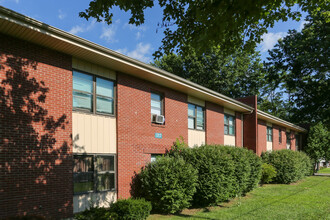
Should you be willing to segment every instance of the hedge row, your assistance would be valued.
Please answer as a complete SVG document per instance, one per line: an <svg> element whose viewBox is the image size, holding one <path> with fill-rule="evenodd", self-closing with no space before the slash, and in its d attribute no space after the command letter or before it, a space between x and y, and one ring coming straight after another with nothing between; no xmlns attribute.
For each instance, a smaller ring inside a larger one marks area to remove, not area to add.
<svg viewBox="0 0 330 220"><path fill-rule="evenodd" d="M272 165L276 170L276 175L273 179L272 183L281 183L286 184L298 181L306 176L311 175L313 168L311 159L304 153L299 151L295 151L289 150L283 149L285 150L281 150L269 152L264 152L261 156L264 162Z"/></svg>
<svg viewBox="0 0 330 220"><path fill-rule="evenodd" d="M226 201L235 196L242 195L256 187L260 180L261 176L261 159L251 151L245 149L226 146L214 145L207 145L196 148L186 148L178 147L170 151L168 155L157 159L156 163L151 163L142 170L139 176L139 181L141 185L141 196L152 202L153 209L166 213L171 213L178 212L192 205L197 206L202 206L214 204L224 201Z"/></svg>

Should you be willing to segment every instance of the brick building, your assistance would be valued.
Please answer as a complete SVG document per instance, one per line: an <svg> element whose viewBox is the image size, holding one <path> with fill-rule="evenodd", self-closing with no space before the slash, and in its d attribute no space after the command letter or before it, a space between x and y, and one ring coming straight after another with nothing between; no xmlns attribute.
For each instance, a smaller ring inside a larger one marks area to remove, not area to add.
<svg viewBox="0 0 330 220"><path fill-rule="evenodd" d="M306 130L291 123L258 110L255 96L235 100L184 79L68 33L2 7L0 7L0 192L0 218L17 215L34 214L62 218L72 217L73 213L86 209L92 202L100 206L106 206L117 199L130 197L132 178L147 163L160 154L164 154L176 139L182 136L190 147L203 144L222 144L248 148L260 155L262 151L284 149L298 150L302 143L302 135Z"/></svg>

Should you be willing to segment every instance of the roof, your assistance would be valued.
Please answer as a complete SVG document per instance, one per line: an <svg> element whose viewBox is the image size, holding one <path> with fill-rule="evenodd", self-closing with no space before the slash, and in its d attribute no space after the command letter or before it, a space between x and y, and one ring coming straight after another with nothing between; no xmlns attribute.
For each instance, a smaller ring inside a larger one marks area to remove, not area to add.
<svg viewBox="0 0 330 220"><path fill-rule="evenodd" d="M18 13L9 9L0 6L0 32L24 40L70 55L74 57L94 63L119 72L123 72L158 84L187 94L198 98L218 104L242 113L247 113L252 112L254 108L241 102L197 84L178 76L150 65L134 59L82 38ZM258 118L264 119L300 132L306 132L306 130L296 125L258 110Z"/></svg>

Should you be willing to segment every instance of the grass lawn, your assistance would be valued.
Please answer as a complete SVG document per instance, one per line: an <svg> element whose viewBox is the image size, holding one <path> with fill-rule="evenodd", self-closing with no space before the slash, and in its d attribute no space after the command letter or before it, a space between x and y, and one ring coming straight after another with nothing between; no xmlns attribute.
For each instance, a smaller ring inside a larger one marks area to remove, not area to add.
<svg viewBox="0 0 330 220"><path fill-rule="evenodd" d="M236 198L228 203L223 203L216 207L209 207L211 208L184 210L181 214L175 215L151 215L147 220L162 219L207 219L211 220L226 219L286 219L330 219L330 177L322 176L312 176L291 185L268 184L258 188L249 193L247 196L240 199Z"/></svg>
<svg viewBox="0 0 330 220"><path fill-rule="evenodd" d="M319 173L329 173L330 175L330 168L324 168L326 169L322 169L317 172Z"/></svg>

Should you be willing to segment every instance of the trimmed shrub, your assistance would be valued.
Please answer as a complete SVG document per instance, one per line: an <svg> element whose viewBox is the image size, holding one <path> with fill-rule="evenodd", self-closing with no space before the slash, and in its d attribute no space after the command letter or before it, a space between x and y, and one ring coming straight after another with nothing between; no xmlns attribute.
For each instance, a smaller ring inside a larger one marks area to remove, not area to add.
<svg viewBox="0 0 330 220"><path fill-rule="evenodd" d="M187 163L180 157L172 157L164 156L166 157L157 158L156 162L148 164L141 172L139 176L139 180L141 183L141 189L142 195L146 200L150 201L154 210L166 213L174 213L182 211L184 208L188 208L191 204L193 196L196 191L197 179L197 171L191 164Z"/></svg>
<svg viewBox="0 0 330 220"><path fill-rule="evenodd" d="M272 178L276 177L276 172L277 174L276 170L271 164L263 163L262 166L262 174L261 183L269 183L274 179Z"/></svg>
<svg viewBox="0 0 330 220"><path fill-rule="evenodd" d="M264 162L270 164L275 167L277 173L275 179L274 177L273 182L286 184L298 181L306 176L310 175L312 167L312 164L310 159L305 153L301 152L284 149L285 150L281 150L269 152L265 152L261 155Z"/></svg>
<svg viewBox="0 0 330 220"><path fill-rule="evenodd" d="M261 159L252 152L247 149L229 146L213 145L204 145L204 146L193 148L178 147L174 146L168 154L171 156L176 158L181 157L188 163L192 164L198 171L198 181L197 190L194 196L193 204L196 206L201 206L217 204L217 203L229 200L230 198L242 195L256 187L260 181L261 175Z"/></svg>
<svg viewBox="0 0 330 220"><path fill-rule="evenodd" d="M234 185L235 183L234 173L235 167L234 161L231 155L227 153L219 146L214 146L206 145L197 148L187 149L182 151L180 155L184 158L185 161L193 165L198 171L198 184L196 188L197 190L194 196L194 200L193 202L195 206L203 206L207 205L216 204L223 201L227 201L232 194L235 189Z"/></svg>
<svg viewBox="0 0 330 220"><path fill-rule="evenodd" d="M110 215L108 219L129 220L145 220L150 214L152 207L150 203L144 199L126 199L122 200L119 200L115 203L112 204L109 210L110 211Z"/></svg>
<svg viewBox="0 0 330 220"><path fill-rule="evenodd" d="M253 152L254 151L249 150L247 154L245 155L247 158L251 167L251 172L249 176L249 180L247 184L247 187L244 193L246 193L252 190L257 187L260 181L262 174L262 159Z"/></svg>
<svg viewBox="0 0 330 220"><path fill-rule="evenodd" d="M75 215L75 219L78 220L94 220L92 219L106 220L110 219L111 215L109 211L109 209L101 207L92 207L82 212Z"/></svg>

